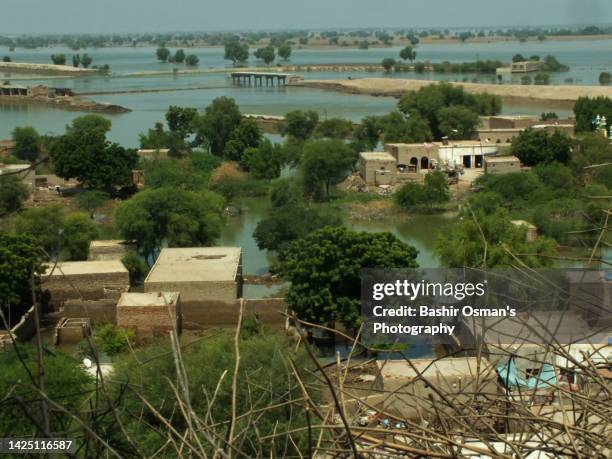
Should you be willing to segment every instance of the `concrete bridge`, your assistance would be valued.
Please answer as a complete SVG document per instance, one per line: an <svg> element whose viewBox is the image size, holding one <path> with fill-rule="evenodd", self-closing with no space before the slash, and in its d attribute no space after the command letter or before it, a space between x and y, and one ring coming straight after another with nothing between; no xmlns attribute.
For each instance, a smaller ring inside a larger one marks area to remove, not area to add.
<svg viewBox="0 0 612 459"><path fill-rule="evenodd" d="M240 71L236 72L231 72L230 75L234 84L241 85L247 85L262 86L265 79L265 86L274 86L275 79L278 85L276 86L287 85L289 81L302 79L297 75L288 73L270 72Z"/></svg>

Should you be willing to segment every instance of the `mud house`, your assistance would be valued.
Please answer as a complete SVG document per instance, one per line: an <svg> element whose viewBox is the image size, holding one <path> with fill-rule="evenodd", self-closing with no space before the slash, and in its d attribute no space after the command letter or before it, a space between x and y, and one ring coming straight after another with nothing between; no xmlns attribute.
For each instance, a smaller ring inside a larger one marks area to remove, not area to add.
<svg viewBox="0 0 612 459"><path fill-rule="evenodd" d="M95 240L90 243L88 259L92 261L99 260L120 260L127 254L136 250L136 244L121 240Z"/></svg>
<svg viewBox="0 0 612 459"><path fill-rule="evenodd" d="M525 61L513 62L510 67L512 73L527 73L539 71L541 64L539 61Z"/></svg>
<svg viewBox="0 0 612 459"><path fill-rule="evenodd" d="M359 160L359 167L360 173L367 185L372 186L386 185L394 183L397 169L397 161L392 155L386 152L361 152Z"/></svg>
<svg viewBox="0 0 612 459"><path fill-rule="evenodd" d="M60 262L55 266L47 263L45 273L42 277L42 288L50 293L50 305L57 307L67 300L93 300L118 299L122 293L127 292L129 288L129 273L120 260L105 260L103 261L92 261Z"/></svg>
<svg viewBox="0 0 612 459"><path fill-rule="evenodd" d="M182 301L232 301L242 296L242 256L240 247L197 247L193 248L164 248L144 282L144 289L147 293L151 292L170 291L180 292Z"/></svg>
<svg viewBox="0 0 612 459"><path fill-rule="evenodd" d="M180 333L182 325L180 301L180 294L176 292L151 292L147 293L123 293L117 303L117 326L133 330L139 340L147 339L166 334L175 329Z"/></svg>
<svg viewBox="0 0 612 459"><path fill-rule="evenodd" d="M490 174L504 174L517 172L521 172L521 167L520 160L515 156L494 156L485 158L484 167L485 173Z"/></svg>
<svg viewBox="0 0 612 459"><path fill-rule="evenodd" d="M477 141L461 141L459 142L442 142L411 144L397 143L385 144L385 150L395 158L398 173L410 173L426 171L432 168L437 164L446 165L450 167L461 166L465 168L483 168L484 158L498 153L500 146L495 144L490 144Z"/></svg>
<svg viewBox="0 0 612 459"><path fill-rule="evenodd" d="M167 159L169 155L170 149L138 149L137 153L140 159L144 160Z"/></svg>
<svg viewBox="0 0 612 459"><path fill-rule="evenodd" d="M447 357L440 359L412 359L410 364L404 360L379 360L353 365L349 371L344 383L348 405L358 404L364 400L375 409L402 418L419 418L435 412L432 405L441 393L446 394L447 402L460 404L468 401L472 394L480 394L483 400L497 395L497 375L493 366L484 358L471 357L451 358ZM432 386L436 387L438 391L434 390ZM446 404L444 409L449 409Z"/></svg>

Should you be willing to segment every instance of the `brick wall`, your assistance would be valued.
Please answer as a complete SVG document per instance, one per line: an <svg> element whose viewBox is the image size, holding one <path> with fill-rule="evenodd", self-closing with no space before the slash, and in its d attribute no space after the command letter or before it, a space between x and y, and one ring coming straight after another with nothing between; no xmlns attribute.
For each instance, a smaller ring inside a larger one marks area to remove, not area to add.
<svg viewBox="0 0 612 459"><path fill-rule="evenodd" d="M198 302L202 297L212 301L233 301L237 299L238 295L238 284L236 281L200 282L155 282L145 281L144 288L145 293L154 292L170 292L175 291L180 292L182 301Z"/></svg>
<svg viewBox="0 0 612 459"><path fill-rule="evenodd" d="M83 275L69 275L63 276L57 275L46 277L43 283L43 290L48 290L51 296L49 304L56 309L65 301L74 299L93 300L112 299L116 301L120 297L121 293L128 291L129 287L129 274L126 270L126 272L89 274Z"/></svg>
<svg viewBox="0 0 612 459"><path fill-rule="evenodd" d="M116 324L116 305L117 301L112 299L90 300L84 300L76 299L65 301L61 310L62 317L71 318L89 318L93 324L104 324L108 323L112 324Z"/></svg>

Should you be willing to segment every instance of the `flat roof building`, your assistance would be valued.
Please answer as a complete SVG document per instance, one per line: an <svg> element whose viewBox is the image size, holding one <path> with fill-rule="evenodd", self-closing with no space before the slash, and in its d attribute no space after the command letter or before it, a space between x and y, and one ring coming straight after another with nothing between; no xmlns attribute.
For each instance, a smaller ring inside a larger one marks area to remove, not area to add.
<svg viewBox="0 0 612 459"><path fill-rule="evenodd" d="M366 183L366 185L373 186L392 184L395 180L397 169L397 161L392 155L387 152L361 152L359 158L359 165L360 175Z"/></svg>
<svg viewBox="0 0 612 459"><path fill-rule="evenodd" d="M168 158L170 150L168 149L138 149L137 153L140 159L149 160L160 159L164 159Z"/></svg>
<svg viewBox="0 0 612 459"><path fill-rule="evenodd" d="M117 326L133 330L139 340L143 340L166 334L176 328L177 333L181 333L182 323L180 301L180 294L176 292L150 292L148 293L123 293L117 303Z"/></svg>
<svg viewBox="0 0 612 459"><path fill-rule="evenodd" d="M484 163L484 169L485 173L494 174L504 174L517 172L521 172L521 164L519 159L515 156L491 156L485 158Z"/></svg>
<svg viewBox="0 0 612 459"><path fill-rule="evenodd" d="M164 248L144 282L144 292L175 291L180 292L183 301L206 301L210 300L227 301L232 301L242 296L242 256L240 247L197 247L193 248Z"/></svg>
<svg viewBox="0 0 612 459"><path fill-rule="evenodd" d="M43 290L48 290L51 295L50 304L57 307L66 300L80 299L87 300L118 299L120 295L129 290L129 272L120 260L105 260L103 261L91 261L59 262L53 270L53 264L47 264L45 273L42 277L42 284Z"/></svg>
<svg viewBox="0 0 612 459"><path fill-rule="evenodd" d="M90 243L88 259L92 261L97 260L120 260L128 253L136 250L136 245L133 243L121 240L95 240Z"/></svg>

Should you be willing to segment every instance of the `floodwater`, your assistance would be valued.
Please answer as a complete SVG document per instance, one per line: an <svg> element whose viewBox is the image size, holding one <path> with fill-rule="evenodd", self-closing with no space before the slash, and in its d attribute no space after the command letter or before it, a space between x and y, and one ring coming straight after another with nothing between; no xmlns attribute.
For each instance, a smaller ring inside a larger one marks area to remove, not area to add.
<svg viewBox="0 0 612 459"><path fill-rule="evenodd" d="M138 145L138 134L162 120L169 105L205 107L216 97L223 95L235 98L243 113L258 113L280 115L294 109L314 109L322 116L337 116L358 120L367 115L385 114L394 108L395 100L391 98L352 95L330 92L312 88L248 88L232 87L223 73L212 73L192 75L137 75L143 72L171 71L176 65L156 62L154 47L82 49L81 54L87 52L94 60L94 65L110 65L114 76L91 76L79 78L49 78L33 77L26 79L17 75L1 74L0 79L22 84L43 84L72 88L79 92L104 92L166 88L206 87L202 89L155 93L108 94L91 96L94 100L122 105L132 109L131 113L108 116L114 122L110 138L132 148ZM480 59L497 59L509 62L514 54L521 53L526 56L553 54L561 62L570 66L570 71L551 75L552 82L558 84L570 79L576 84L596 85L600 72L612 69L612 40L586 41L547 41L541 42L503 42L488 44L426 44L417 46L417 60L462 62ZM55 134L63 131L65 125L81 113L64 111L51 108L22 105L4 106L0 107L0 138L6 138L16 126L31 125L44 133ZM397 58L400 48L362 49L294 50L290 63L301 65L316 64L378 63L385 57ZM18 49L12 53L6 48L0 47L0 56L10 55L14 62L50 63L50 54L64 53L69 57L76 52L65 48L47 48L32 50ZM223 59L223 48L198 48L185 51L199 56L201 69L229 69L231 64ZM477 79L482 82L491 82L491 75L449 74L423 74L401 73L387 77L435 79L458 81ZM384 76L375 72L305 72L305 79L328 79ZM535 107L507 106L503 111L508 114L539 114L546 109ZM560 115L568 115L569 111L561 110ZM258 64L252 58L251 65Z"/></svg>

